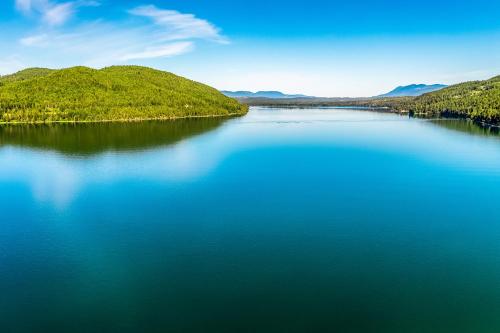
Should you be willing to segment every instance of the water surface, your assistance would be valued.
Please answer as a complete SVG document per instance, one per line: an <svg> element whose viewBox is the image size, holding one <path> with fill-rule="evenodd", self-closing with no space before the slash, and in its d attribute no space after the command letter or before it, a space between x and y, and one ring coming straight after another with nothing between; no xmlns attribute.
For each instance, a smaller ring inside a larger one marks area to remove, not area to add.
<svg viewBox="0 0 500 333"><path fill-rule="evenodd" d="M462 120L417 120L391 114L343 109L277 109L253 108L247 116L236 119L89 125L68 125L0 128L0 332L396 332L498 332L500 328L500 136Z"/></svg>

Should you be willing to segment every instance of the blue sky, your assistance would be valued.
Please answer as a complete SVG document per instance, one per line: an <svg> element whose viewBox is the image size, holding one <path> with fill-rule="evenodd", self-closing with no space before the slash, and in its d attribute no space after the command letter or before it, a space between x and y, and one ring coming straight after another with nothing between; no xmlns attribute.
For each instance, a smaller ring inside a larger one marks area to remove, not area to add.
<svg viewBox="0 0 500 333"><path fill-rule="evenodd" d="M384 0L374 1L321 1L317 0L299 1L156 0L2 0L0 4L0 74L7 74L25 67L39 66L55 68L82 65L98 68L111 65L132 64L144 65L166 70L227 90L277 90L321 96L369 96L383 93L399 85L415 83L455 83L468 80L483 79L500 74L500 1L422 0L417 2Z"/></svg>

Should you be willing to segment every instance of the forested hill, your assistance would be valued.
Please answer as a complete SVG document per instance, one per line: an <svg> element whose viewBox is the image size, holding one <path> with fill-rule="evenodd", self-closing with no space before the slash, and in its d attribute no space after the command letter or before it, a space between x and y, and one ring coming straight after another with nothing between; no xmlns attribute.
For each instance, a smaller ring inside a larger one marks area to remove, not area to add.
<svg viewBox="0 0 500 333"><path fill-rule="evenodd" d="M468 117L478 121L481 121L493 124L500 124L500 75L488 80L468 82L451 86L435 92L430 93L411 99L404 99L393 102L394 106L399 110L404 110L426 114L453 114Z"/></svg>
<svg viewBox="0 0 500 333"><path fill-rule="evenodd" d="M166 72L138 66L114 66L99 70L83 67L76 67L58 70L51 70L38 68L28 69L9 76L0 77L0 122L8 123L19 122L86 121L115 121L157 119L168 119L207 116L223 116L243 114L249 109L235 100L227 97L211 87Z"/></svg>
<svg viewBox="0 0 500 333"><path fill-rule="evenodd" d="M47 75L53 72L55 70L44 68L28 68L11 75L1 76L0 77L0 86L9 83L28 80L39 77L42 77Z"/></svg>

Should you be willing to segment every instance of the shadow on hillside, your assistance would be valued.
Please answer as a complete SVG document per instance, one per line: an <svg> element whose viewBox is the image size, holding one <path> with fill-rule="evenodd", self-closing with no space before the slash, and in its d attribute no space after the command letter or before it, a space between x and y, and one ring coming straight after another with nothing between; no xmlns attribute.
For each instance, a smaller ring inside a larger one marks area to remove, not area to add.
<svg viewBox="0 0 500 333"><path fill-rule="evenodd" d="M97 154L109 151L126 151L143 150L163 146L167 146L188 138L214 130L223 124L229 118L204 118L202 119L188 119L172 121L153 121L122 123L104 123L25 125L6 125L0 126L0 146L15 146L32 148L36 149L57 151L66 155L81 155L85 156Z"/></svg>

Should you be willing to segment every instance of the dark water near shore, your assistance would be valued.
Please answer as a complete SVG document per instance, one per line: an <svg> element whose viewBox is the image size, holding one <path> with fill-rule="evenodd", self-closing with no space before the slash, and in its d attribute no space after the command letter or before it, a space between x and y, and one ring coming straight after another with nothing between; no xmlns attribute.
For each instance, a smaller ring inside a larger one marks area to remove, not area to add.
<svg viewBox="0 0 500 333"><path fill-rule="evenodd" d="M467 332L500 332L500 135L462 120L418 120L391 114L341 109L282 110L254 108L246 117L226 120L194 120L121 124L0 127L0 332L366 332Z"/></svg>

